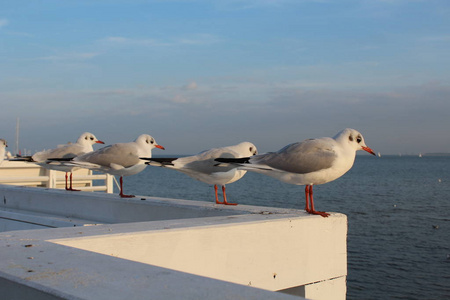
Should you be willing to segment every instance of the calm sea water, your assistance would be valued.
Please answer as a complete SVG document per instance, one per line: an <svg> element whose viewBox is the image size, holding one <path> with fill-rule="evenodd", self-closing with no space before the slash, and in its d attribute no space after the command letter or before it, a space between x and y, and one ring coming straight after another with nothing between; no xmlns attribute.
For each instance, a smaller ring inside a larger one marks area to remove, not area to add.
<svg viewBox="0 0 450 300"><path fill-rule="evenodd" d="M348 262L347 299L450 299L450 157L414 157L384 156L380 158L366 155L357 156L353 169L336 181L314 187L316 209L343 213L347 215L349 224L348 241ZM142 173L125 178L125 192L139 195L210 201L214 201L213 187L197 181L179 172L155 167L148 167ZM227 186L227 195L230 202L252 205L304 209L304 187L289 185L267 176L249 172L240 180Z"/></svg>

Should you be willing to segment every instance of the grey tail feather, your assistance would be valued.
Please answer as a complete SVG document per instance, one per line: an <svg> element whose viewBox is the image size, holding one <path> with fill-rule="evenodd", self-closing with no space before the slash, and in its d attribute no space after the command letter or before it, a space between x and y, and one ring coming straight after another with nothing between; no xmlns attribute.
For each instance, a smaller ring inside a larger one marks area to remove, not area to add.
<svg viewBox="0 0 450 300"><path fill-rule="evenodd" d="M249 163L250 157L246 157L242 158L216 158L215 161L226 163Z"/></svg>
<svg viewBox="0 0 450 300"><path fill-rule="evenodd" d="M173 166L175 164L171 163L178 158L147 158L141 157L140 159L146 160L150 161L145 164L150 164L151 161L157 162L161 164L162 166L171 165Z"/></svg>

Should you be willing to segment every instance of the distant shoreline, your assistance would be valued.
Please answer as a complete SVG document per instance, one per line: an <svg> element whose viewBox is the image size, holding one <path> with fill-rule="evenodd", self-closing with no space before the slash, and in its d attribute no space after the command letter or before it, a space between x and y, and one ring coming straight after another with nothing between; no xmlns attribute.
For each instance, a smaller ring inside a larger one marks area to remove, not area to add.
<svg viewBox="0 0 450 300"><path fill-rule="evenodd" d="M426 153L424 154L422 155L424 156L450 156L450 153Z"/></svg>
<svg viewBox="0 0 450 300"><path fill-rule="evenodd" d="M426 153L422 154L422 157L450 157L450 153L446 153L444 152L440 153L436 152L438 153ZM163 154L156 154L151 156L156 157L182 157L186 156L195 155L196 154L167 154L169 155ZM408 157L419 157L419 154L413 154L407 153L409 154L381 154L381 157L386 156L390 156L390 157L394 156L403 157L401 156ZM366 156L371 157L371 155L367 155L367 153L357 153L357 156Z"/></svg>
<svg viewBox="0 0 450 300"><path fill-rule="evenodd" d="M411 153L406 154L400 153L402 154L381 154L380 157L386 156L393 157L391 156L404 157L450 157L450 153L447 153L443 152L441 153L432 153L414 154L409 154ZM367 156L364 154L360 155L363 156Z"/></svg>

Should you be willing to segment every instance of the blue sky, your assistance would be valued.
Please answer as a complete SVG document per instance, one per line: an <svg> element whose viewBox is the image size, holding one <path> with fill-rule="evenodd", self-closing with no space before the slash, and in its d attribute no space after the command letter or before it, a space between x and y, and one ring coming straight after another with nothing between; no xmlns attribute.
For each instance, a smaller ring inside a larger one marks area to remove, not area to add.
<svg viewBox="0 0 450 300"><path fill-rule="evenodd" d="M20 146L33 152L75 140L83 131L90 131L106 143L129 142L142 133L149 133L166 148L165 154L189 154L213 147L231 145L245 140L253 142L261 152L278 150L286 144L313 137L332 136L345 127L354 128L362 132L369 146L382 153L450 152L450 2L445 0L389 0L331 1L321 0L187 1L99 0L62 1L58 0L26 1L8 1L0 0L0 111L1 137L7 139L13 151L16 119L20 118Z"/></svg>

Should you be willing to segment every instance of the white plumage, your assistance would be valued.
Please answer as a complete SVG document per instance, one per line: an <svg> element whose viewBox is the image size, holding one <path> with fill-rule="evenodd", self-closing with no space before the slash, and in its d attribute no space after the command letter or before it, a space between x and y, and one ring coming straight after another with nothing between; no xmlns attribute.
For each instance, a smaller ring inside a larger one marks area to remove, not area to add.
<svg viewBox="0 0 450 300"><path fill-rule="evenodd" d="M176 170L186 174L193 178L208 184L214 185L216 199L216 203L221 204L233 205L235 203L228 203L226 196L226 190L225 185L236 181L245 175L246 171L237 169L233 166L217 166L216 158L236 158L245 157L257 154L257 150L255 145L249 142L243 142L236 145L211 149L201 152L197 155L178 158L155 158L155 159L141 157L145 160L149 160L148 165L164 167ZM224 201L222 202L218 201L217 189L217 185L221 185L223 193Z"/></svg>
<svg viewBox="0 0 450 300"><path fill-rule="evenodd" d="M284 182L297 185L306 185L305 189L306 203L305 210L312 214L318 214L325 217L330 214L323 212L315 211L313 199L313 185L322 184L335 180L345 174L353 165L355 159L356 151L360 150L364 150L375 156L373 150L366 146L362 134L355 130L347 128L343 130L332 138L327 137L314 139L310 139L288 145L276 152L272 152L251 157L244 159L216 159L220 162L233 164L241 169L256 172L276 178Z"/></svg>
<svg viewBox="0 0 450 300"><path fill-rule="evenodd" d="M56 148L43 151L35 153L31 158L31 161L36 163L48 169L51 169L66 172L66 190L74 190L72 186L72 173L76 168L73 166L68 166L56 161L48 159L62 158L66 159L73 158L80 155L93 151L93 145L97 143L103 144L105 143L99 140L91 133L85 131L78 139L76 143L63 145ZM70 173L70 187L67 183L68 177L67 173L71 172Z"/></svg>
<svg viewBox="0 0 450 300"><path fill-rule="evenodd" d="M93 170L120 176L120 197L134 197L134 195L127 195L123 194L123 176L127 176L136 174L144 170L146 166L145 162L139 159L139 157L151 157L151 151L155 148L164 149L164 147L158 145L153 137L147 134L141 134L134 142L124 143L119 143L107 146L100 149L77 157L67 162L63 162L64 165L86 168Z"/></svg>

